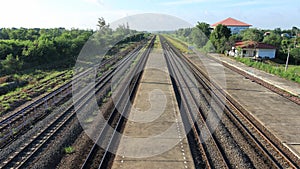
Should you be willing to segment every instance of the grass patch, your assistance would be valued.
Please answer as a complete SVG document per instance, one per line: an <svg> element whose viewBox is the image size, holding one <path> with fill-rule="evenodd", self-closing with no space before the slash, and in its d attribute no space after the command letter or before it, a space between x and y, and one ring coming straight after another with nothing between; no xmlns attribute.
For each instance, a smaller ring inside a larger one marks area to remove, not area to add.
<svg viewBox="0 0 300 169"><path fill-rule="evenodd" d="M156 36L156 38L154 42L154 48L159 49L161 49L162 48L159 36Z"/></svg>
<svg viewBox="0 0 300 169"><path fill-rule="evenodd" d="M91 114L94 116L98 115L99 112L96 110Z"/></svg>
<svg viewBox="0 0 300 169"><path fill-rule="evenodd" d="M13 135L17 134L18 130L15 128L12 129L12 133Z"/></svg>
<svg viewBox="0 0 300 169"><path fill-rule="evenodd" d="M112 95L112 91L109 91L107 95L107 97L111 97Z"/></svg>
<svg viewBox="0 0 300 169"><path fill-rule="evenodd" d="M102 103L106 103L108 100L109 99L105 97L102 101Z"/></svg>
<svg viewBox="0 0 300 169"><path fill-rule="evenodd" d="M289 66L287 71L285 71L285 65L283 64L279 64L271 61L259 62L255 61L250 58L243 58L237 57L236 60L243 63L248 66L253 67L257 69L262 70L271 74L277 75L278 76L295 82L300 83L300 66L295 66L293 65ZM176 38L169 35L164 35L165 38L170 42L178 49L183 53L192 53L190 52L192 51L188 50L188 44L187 44ZM199 50L203 53L202 49L200 49L196 48Z"/></svg>
<svg viewBox="0 0 300 169"><path fill-rule="evenodd" d="M284 65L276 64L273 62L268 61L267 63L254 61L250 58L242 58L238 57L234 59L242 63L243 63L248 66L256 68L260 70L262 70L271 74L273 74L278 76L295 82L300 83L300 66L289 66L287 70L288 71L285 71L285 67Z"/></svg>
<svg viewBox="0 0 300 169"><path fill-rule="evenodd" d="M89 123L93 122L94 118L93 120L93 117L89 117L83 121L85 122L83 123Z"/></svg>
<svg viewBox="0 0 300 169"><path fill-rule="evenodd" d="M0 100L2 100L0 104L0 115L2 115L12 110L16 107L23 103L32 99L32 98L42 94L45 92L50 92L54 90L60 85L66 83L66 81L70 80L73 74L73 72L70 68L65 70L52 70L48 71L36 70L32 72L28 72L23 74L17 74L11 75L13 80L16 81L26 81L30 82L28 84L24 86L20 86L11 90L5 94L4 94L0 96Z"/></svg>
<svg viewBox="0 0 300 169"><path fill-rule="evenodd" d="M67 154L71 154L75 152L75 149L71 146L66 147L64 148L64 152Z"/></svg>
<svg viewBox="0 0 300 169"><path fill-rule="evenodd" d="M178 49L183 53L190 54L188 53L192 53L192 51L188 50L188 45L187 45L183 43L177 39L175 39L172 37L168 35L164 35L164 37Z"/></svg>

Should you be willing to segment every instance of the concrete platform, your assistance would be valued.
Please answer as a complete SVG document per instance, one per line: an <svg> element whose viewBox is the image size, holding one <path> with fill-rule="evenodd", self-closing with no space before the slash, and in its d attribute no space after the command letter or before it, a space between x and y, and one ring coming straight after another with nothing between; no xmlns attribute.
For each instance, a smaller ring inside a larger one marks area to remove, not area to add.
<svg viewBox="0 0 300 169"><path fill-rule="evenodd" d="M150 169L157 168L155 169L195 168L186 136L183 126L171 81L165 60L161 50L155 49L150 55L146 65L146 69L142 77L133 105L134 107L129 114L128 121L126 125L117 151L117 155L112 166L113 169L118 169L122 168L127 169L137 168Z"/></svg>
<svg viewBox="0 0 300 169"><path fill-rule="evenodd" d="M248 79L246 79L239 74L228 69L213 61L209 57L203 56L188 56L200 66L204 66L203 62L207 62L205 64L210 66L210 77L213 79L218 79L222 71L225 72L226 86L221 86L234 98L249 111L265 126L299 157L300 157L300 106L293 102ZM260 78L270 83L295 95L300 96L300 85L298 84L261 71L247 66L227 57L216 54L210 56L219 60L230 64L236 67Z"/></svg>
<svg viewBox="0 0 300 169"><path fill-rule="evenodd" d="M250 74L255 76L267 82L296 96L299 96L300 98L300 84L295 82L290 81L271 74L265 72L248 66L236 61L236 60L224 56L219 54L209 54L213 57L223 62L227 63L243 70Z"/></svg>

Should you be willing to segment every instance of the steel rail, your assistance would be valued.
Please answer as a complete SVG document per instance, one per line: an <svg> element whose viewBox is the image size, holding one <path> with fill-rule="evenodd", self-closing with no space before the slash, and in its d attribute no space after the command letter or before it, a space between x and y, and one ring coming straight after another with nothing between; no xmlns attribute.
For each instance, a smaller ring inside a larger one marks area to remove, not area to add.
<svg viewBox="0 0 300 169"><path fill-rule="evenodd" d="M69 106L68 107L64 112L57 117L55 119L53 122L49 123L47 127L40 132L30 140L31 141L27 143L17 152L16 152L5 161L1 167L2 168L4 168L10 166L14 166L13 162L14 163L17 164L16 168L20 168L24 166L38 151L40 149L62 128L75 117L76 113L73 104ZM101 77L99 81L97 82L95 86L100 86L96 89L95 93L99 92L110 81L116 68L119 66L123 66L126 62L130 62L131 61L131 57L136 56L135 53L131 53L131 54L119 63L118 62L117 66ZM81 103L78 104L78 109L85 105L88 101L92 98L94 89L91 89L83 94L80 99L77 100ZM23 153L22 161L18 161L17 158L22 155ZM33 145L33 148L26 152L30 147L32 147ZM92 93L92 95L89 94Z"/></svg>
<svg viewBox="0 0 300 169"><path fill-rule="evenodd" d="M171 49L167 47L165 47L166 54L165 56L169 63L171 68L177 68L177 72L176 74L176 70L174 74L177 80L180 84L178 84L179 88L181 88L182 101L188 102L187 103L188 115L191 119L190 124L191 125L195 127L197 131L196 136L199 137L197 140L201 140L200 145L205 144L207 145L205 140L204 142L203 137L203 133L208 134L208 138L212 138L212 142L217 152L213 153L217 153L222 162L221 162L224 168L230 168L230 165L228 161L224 155L218 143L218 142L214 136L211 132L205 121L205 119L203 115L199 110L200 109L196 108L192 111L191 107L197 107L196 99L193 95L185 79L188 77L184 75L184 70L179 69L182 68L179 64L180 61L176 58L178 56L174 53L173 53ZM203 128L199 126L198 122L197 124L198 118L196 117L199 117L201 121L200 124ZM209 161L209 165L208 167L214 166L210 159ZM197 114L195 116L193 111L196 111ZM200 131L200 129L201 128L204 130ZM200 149L205 149L204 147ZM204 151L207 152L208 150ZM208 159L208 157L205 158ZM186 89L188 90L183 90ZM205 155L208 156L210 155Z"/></svg>
<svg viewBox="0 0 300 169"><path fill-rule="evenodd" d="M120 90L117 95L119 96L117 102L116 100L114 108L111 112L106 122L104 127L101 130L95 142L89 152L84 162L81 167L81 169L88 168L93 159L95 154L96 154L99 149L99 145L97 144L104 140L105 135L111 126L113 121L115 120L115 115L116 117L119 112L121 116L116 120L118 120L115 128L113 133L112 133L108 143L105 151L101 159L99 164L99 168L104 165L104 162L107 158L109 154L109 149L112 143L113 138L116 133L116 130L119 128L121 120L123 117L125 112L128 108L128 103L125 103L125 106L123 107L121 112L117 111L117 107L122 104L123 98L124 100L126 89L130 87L129 86L131 83L132 78L134 77L138 67L140 66L141 60L145 59L145 57L142 57L139 61L138 65L135 67L130 76L125 79L125 88L123 85L123 90ZM153 39L152 38L151 43L153 43ZM127 102L128 100L130 98L127 98ZM129 92L132 93L132 91Z"/></svg>
<svg viewBox="0 0 300 169"><path fill-rule="evenodd" d="M211 92L207 92L211 95L213 95L216 97L213 97L219 105L225 105L226 112L229 117L230 118L238 123L244 131L246 131L247 136L250 137L257 146L266 156L270 160L274 167L282 168L283 166L277 161L282 159L292 168L298 168L297 162L291 159L286 153L282 151L280 147L276 145L274 141L267 136L264 131L262 131L260 127L258 127L256 123L254 123L252 119L249 118L249 112L242 108L242 106L237 103L227 92L222 90L220 86L216 83L210 80L206 73L202 70L189 59L183 56L180 52L176 50L174 46L171 46L172 50L190 66L194 74L198 81L202 83L205 87L207 91L213 91ZM267 146L269 145L280 157L275 158L268 150ZM253 129L257 133L258 133L261 139L256 138L253 133ZM268 145L263 145L262 144L263 141L267 143ZM214 89L211 87L213 85Z"/></svg>

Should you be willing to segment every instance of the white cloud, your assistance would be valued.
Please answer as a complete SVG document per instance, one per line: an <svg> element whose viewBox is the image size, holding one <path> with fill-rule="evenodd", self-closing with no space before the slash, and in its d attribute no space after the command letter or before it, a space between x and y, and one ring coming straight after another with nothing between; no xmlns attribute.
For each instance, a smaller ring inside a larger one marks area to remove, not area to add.
<svg viewBox="0 0 300 169"><path fill-rule="evenodd" d="M300 23L299 19L300 9L297 5L289 5L294 4L300 0L293 0L288 5L285 1L279 0L268 0L264 1L256 0L248 0L244 1L238 0L170 0L166 1L150 0L145 0L140 6L132 7L130 3L124 4L106 0L72 0L64 1L54 0L50 1L42 0L2 0L0 14L0 27L44 27L89 28L95 29L99 17L104 17L107 22L110 23L123 17L146 12L153 12L169 14L183 18L192 23L199 21L204 21L208 23L213 23L230 16L239 19L243 20L258 27L290 27L290 25L296 25ZM273 13L282 14L283 16L279 17ZM149 3L154 5L154 10ZM166 8L169 4L172 8ZM194 3L197 9L193 7ZM148 5L149 9L144 6Z"/></svg>
<svg viewBox="0 0 300 169"><path fill-rule="evenodd" d="M251 6L255 5L268 6L268 7L273 6L277 6L281 4L284 4L284 1L276 0L267 0L263 1L259 0L249 0L247 1L240 2L234 3L235 2L231 3L227 3L229 4L225 6L228 7L238 7Z"/></svg>
<svg viewBox="0 0 300 169"><path fill-rule="evenodd" d="M104 5L104 0L82 0L84 1L95 5L102 6Z"/></svg>
<svg viewBox="0 0 300 169"><path fill-rule="evenodd" d="M8 0L2 2L2 7L0 11L0 16L6 16L4 17L0 17L0 27L26 27L34 22L34 18L38 18L38 21L43 22L43 21L38 14L46 12L40 8L40 4L39 0L30 0L26 1L18 0Z"/></svg>
<svg viewBox="0 0 300 169"><path fill-rule="evenodd" d="M120 25L128 23L130 27L130 28L141 31L148 31L169 30L175 30L181 28L192 27L192 25L186 21L174 16L170 15L153 13L145 13L141 14L133 15L120 19L110 25L114 29L118 27Z"/></svg>
<svg viewBox="0 0 300 169"><path fill-rule="evenodd" d="M6 16L4 17L0 17L0 28L5 27L17 27L34 28L34 27L45 28L61 27L70 28L82 28L95 29L99 17L104 17L107 22L110 23L116 20L126 16L142 12L137 10L114 9L105 4L103 4L107 6L100 5L99 2L103 2L103 0L78 0L81 2L83 9L87 6L91 9L89 10L79 10L76 5L76 8L68 8L61 5L57 7L53 5L48 6L48 3L44 3L44 1L38 0L8 0L1 2L5 8L0 9L0 16ZM85 3L95 4L93 8L89 7L92 6Z"/></svg>
<svg viewBox="0 0 300 169"><path fill-rule="evenodd" d="M225 7L237 7L246 6L255 5L264 4L267 2L263 1L246 1L242 2L229 4Z"/></svg>
<svg viewBox="0 0 300 169"><path fill-rule="evenodd" d="M165 5L167 6L168 5L181 5L188 4L199 3L209 1L207 0L175 0L177 1L164 2L160 4Z"/></svg>

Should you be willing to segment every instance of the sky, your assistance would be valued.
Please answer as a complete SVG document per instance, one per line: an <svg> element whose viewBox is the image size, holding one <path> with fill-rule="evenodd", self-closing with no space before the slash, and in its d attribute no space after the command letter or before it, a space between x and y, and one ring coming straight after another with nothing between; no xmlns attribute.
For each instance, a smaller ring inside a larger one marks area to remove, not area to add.
<svg viewBox="0 0 300 169"><path fill-rule="evenodd" d="M194 25L198 22L205 22L211 24L230 17L234 18L252 25L256 28L263 29L272 29L276 28L289 29L293 26L300 28L300 6L299 0L1 0L0 21L0 28L22 27L29 28L53 28L58 27L88 29L96 29L97 21L99 17L104 17L107 22L110 23L127 16L146 13L155 13L172 15L190 23Z"/></svg>

